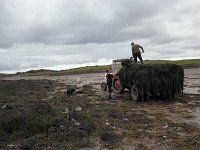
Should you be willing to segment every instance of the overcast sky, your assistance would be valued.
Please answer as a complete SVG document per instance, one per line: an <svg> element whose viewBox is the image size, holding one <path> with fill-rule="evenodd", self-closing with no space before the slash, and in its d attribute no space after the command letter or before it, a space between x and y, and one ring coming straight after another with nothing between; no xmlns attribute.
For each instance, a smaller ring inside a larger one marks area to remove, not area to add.
<svg viewBox="0 0 200 150"><path fill-rule="evenodd" d="M0 0L0 73L26 71L32 69L38 69L45 68L58 70L83 65L94 65L111 64L112 59L123 58L131 58L131 42L133 41L143 46L144 50L143 59L170 59L193 58L200 58L200 0L133 0Z"/></svg>

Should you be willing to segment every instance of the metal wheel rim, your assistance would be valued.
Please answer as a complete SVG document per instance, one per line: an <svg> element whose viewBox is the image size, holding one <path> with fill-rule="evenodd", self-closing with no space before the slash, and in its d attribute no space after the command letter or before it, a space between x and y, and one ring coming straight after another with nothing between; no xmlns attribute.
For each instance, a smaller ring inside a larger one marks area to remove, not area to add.
<svg viewBox="0 0 200 150"><path fill-rule="evenodd" d="M118 91L121 90L121 85L120 80L115 80L114 84L114 88Z"/></svg>

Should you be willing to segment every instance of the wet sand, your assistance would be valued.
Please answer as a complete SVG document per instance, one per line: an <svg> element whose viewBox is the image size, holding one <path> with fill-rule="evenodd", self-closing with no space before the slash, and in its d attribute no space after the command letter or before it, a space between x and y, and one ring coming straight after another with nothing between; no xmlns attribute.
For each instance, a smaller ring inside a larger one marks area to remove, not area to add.
<svg viewBox="0 0 200 150"><path fill-rule="evenodd" d="M70 84L76 84L79 86L86 85L84 84L89 84L100 85L102 81L105 81L103 73L89 73L87 74L70 75L60 76L21 76L17 76L4 78L4 80L19 80L23 79L28 80L40 80L44 79L51 80L56 80L63 83ZM200 68L193 68L189 69L184 69L184 93L189 94L200 94Z"/></svg>
<svg viewBox="0 0 200 150"><path fill-rule="evenodd" d="M200 68L193 68L191 69L185 69L184 72L185 76L184 85L184 93L191 94L200 94Z"/></svg>

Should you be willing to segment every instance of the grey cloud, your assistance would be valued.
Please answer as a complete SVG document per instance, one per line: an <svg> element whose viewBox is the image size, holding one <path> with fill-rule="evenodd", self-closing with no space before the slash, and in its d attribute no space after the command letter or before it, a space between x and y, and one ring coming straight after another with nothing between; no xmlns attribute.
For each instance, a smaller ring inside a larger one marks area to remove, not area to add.
<svg viewBox="0 0 200 150"><path fill-rule="evenodd" d="M28 67L36 68L54 65L65 64L73 64L95 62L103 58L107 59L131 57L130 42L135 41L142 45L145 49L144 58L161 58L177 57L177 53L180 57L195 56L200 56L198 47L200 46L199 42L200 36L196 33L200 33L199 25L200 16L198 12L200 3L198 0L187 0L183 1L179 0L168 0L164 1L154 0L149 0L144 2L139 0L100 0L77 0L73 1L69 0L59 0L55 1L43 0L14 0L10 1L4 0L0 0L0 47L6 51L2 55L0 50L0 59L5 61L0 61L0 70L10 70L16 68L22 69Z"/></svg>
<svg viewBox="0 0 200 150"><path fill-rule="evenodd" d="M41 7L37 17L33 17L31 25L29 21L22 22L21 17L23 19L27 19L27 16L23 14L20 11L15 14L15 6L19 10L20 8L24 8L23 2L14 5L12 11L7 7L3 9L4 17L6 13L10 21L9 28L6 26L1 26L9 36L1 35L1 39L5 39L6 41L1 42L1 45L8 45L8 43L12 46L13 43L31 43L60 44L74 44L97 43L109 43L120 42L128 40L133 34L137 35L137 32L134 34L134 31L129 33L128 32L124 33L123 30L128 25L134 28L143 24L143 20L149 20L163 9L165 9L161 6L169 3L164 4L160 2L155 3L152 0L144 3L137 1L127 0L122 2L120 1L91 1L86 1L86 3L79 1L72 2L66 1L68 2L62 1L64 5L59 7L53 11L49 11L49 16L46 14L42 14ZM146 27L138 30L139 33L143 29L148 28ZM153 26L153 25L149 26L149 32ZM33 16L37 13L32 12ZM48 3L48 1L44 1L44 2ZM61 7L61 10L58 9ZM52 14L57 13L59 14ZM12 18L17 17L14 19Z"/></svg>

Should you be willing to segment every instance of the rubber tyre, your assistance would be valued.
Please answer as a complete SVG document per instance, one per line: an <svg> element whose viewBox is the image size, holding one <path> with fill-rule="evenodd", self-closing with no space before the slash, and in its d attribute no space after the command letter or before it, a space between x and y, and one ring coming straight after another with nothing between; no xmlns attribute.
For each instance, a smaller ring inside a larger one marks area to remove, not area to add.
<svg viewBox="0 0 200 150"><path fill-rule="evenodd" d="M114 93L119 94L123 93L124 91L124 87L122 85L120 80L118 76L115 76L113 79L112 85L113 91Z"/></svg>
<svg viewBox="0 0 200 150"><path fill-rule="evenodd" d="M101 85L101 89L102 91L106 91L107 89L107 84L104 82L102 82Z"/></svg>
<svg viewBox="0 0 200 150"><path fill-rule="evenodd" d="M132 85L131 90L131 94L132 98L134 101L138 101L139 99L139 92L138 88L134 85Z"/></svg>

